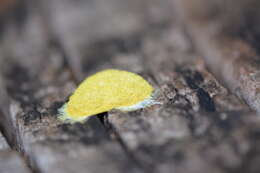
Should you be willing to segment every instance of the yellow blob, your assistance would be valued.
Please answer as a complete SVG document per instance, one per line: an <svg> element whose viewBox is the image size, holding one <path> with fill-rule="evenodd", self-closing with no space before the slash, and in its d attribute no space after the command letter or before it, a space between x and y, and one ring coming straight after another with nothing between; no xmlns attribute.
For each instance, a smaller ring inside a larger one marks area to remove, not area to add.
<svg viewBox="0 0 260 173"><path fill-rule="evenodd" d="M72 122L84 120L90 116L105 112L114 109L118 109L124 111L130 111L139 109L154 104L158 104L152 99L152 95L154 90L152 86L145 80L140 76L136 74L130 72L119 70L110 69L99 72L85 79L75 91L73 95L69 98L69 102L67 103L59 110L61 115L60 119L67 120Z"/></svg>

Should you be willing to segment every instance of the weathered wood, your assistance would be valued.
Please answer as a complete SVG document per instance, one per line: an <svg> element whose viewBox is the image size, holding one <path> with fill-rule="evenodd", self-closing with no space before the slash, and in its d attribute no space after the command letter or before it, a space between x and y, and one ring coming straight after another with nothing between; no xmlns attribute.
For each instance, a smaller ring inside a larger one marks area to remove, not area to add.
<svg viewBox="0 0 260 173"><path fill-rule="evenodd" d="M45 17L51 32L57 38L67 54L69 63L73 66L72 71L77 74L77 80L80 81L85 78L85 75L79 76L86 72L89 74L101 69L113 67L110 61L110 57L113 55L114 51L130 51L125 48L130 47L132 52L139 45L138 38L142 32L145 32L145 28L155 25L159 27L167 23L167 21L171 20L172 13L170 9L169 0L164 0L164 3L159 3L155 0L135 0L131 1L123 0L107 0L85 1L80 1L76 2L68 0L44 0L41 1L43 14ZM119 60L122 64L121 68L124 68L129 61L136 62L136 57L130 58L125 57L125 60ZM103 51L98 50L90 52L87 50L101 48L102 48ZM82 70L81 66L85 66L83 72ZM129 41L129 38L136 38Z"/></svg>
<svg viewBox="0 0 260 173"><path fill-rule="evenodd" d="M1 56L1 73L0 91L1 95L0 100L0 106L2 114L0 123L3 127L11 145L24 155L33 169L42 173L57 172L89 172L93 173L100 172L139 172L138 166L134 163L133 159L126 154L118 143L109 139L108 135L100 121L95 117L86 123L73 125L58 121L57 114L57 110L64 103L75 87L74 82L63 58L63 52L56 44L51 42L50 36L46 30L41 19L37 14L37 8L28 8L29 17L24 22L24 28L15 29L11 24L4 38L2 52L5 56Z"/></svg>
<svg viewBox="0 0 260 173"><path fill-rule="evenodd" d="M16 152L6 151L0 151L0 172L3 173L29 173L31 172L27 166L26 166L24 161L22 159Z"/></svg>
<svg viewBox="0 0 260 173"><path fill-rule="evenodd" d="M126 144L131 152L144 164L148 165L158 172L227 172L226 168L233 170L238 169L243 162L244 158L249 150L240 149L239 142L236 138L242 136L242 141L248 141L247 136L243 134L245 130L240 127L236 129L237 123L240 123L240 117L245 118L250 112L249 108L217 82L215 78L208 72L203 64L196 57L197 55L190 51L188 46L180 47L173 43L183 34L174 27L172 29L163 31L157 36L152 36L144 40L143 47L140 51L145 54L144 65L154 79L166 98L163 106L159 106L128 114L122 113L111 113L108 120L115 130ZM234 152L234 143L238 146L240 155ZM233 133L239 130L234 136L230 136L225 133ZM242 124L246 126L246 123L242 119ZM221 160L220 164L217 160Z"/></svg>
<svg viewBox="0 0 260 173"><path fill-rule="evenodd" d="M11 173L15 172L20 173L27 173L31 172L27 166L26 165L24 159L23 159L15 152L10 150L10 147L1 132L0 133L0 172L3 173Z"/></svg>
<svg viewBox="0 0 260 173"><path fill-rule="evenodd" d="M5 150L10 148L9 145L8 145L6 140L1 133L0 131L0 150Z"/></svg>
<svg viewBox="0 0 260 173"><path fill-rule="evenodd" d="M192 41L182 30L181 26L175 20L172 14L174 7L170 5L170 0L166 0L158 2L154 0L130 1L108 0L85 1L57 0L42 0L41 3L27 3L32 6L26 10L29 16L23 23L23 28L16 28L16 21L11 21L5 34L1 48L0 72L0 123L10 144L24 155L33 169L37 172L157 172L166 173L170 172L191 173L209 172L220 173L242 173L247 172L256 173L260 172L258 164L260 159L259 141L260 118L245 104L221 85L207 69L203 59L193 48L192 40L203 40L202 46L207 48L200 48L201 52L208 51L217 52L221 51L231 53L221 43L232 43L231 38L222 36L217 40L215 35L210 37L207 28L204 34L198 31L198 36L194 36L193 30L194 26L192 21L185 26L191 26L189 30ZM88 75L104 68L119 68L139 73L151 82L154 87L160 91L158 98L162 103L145 109L129 113L125 113L112 111L93 118L82 124L67 124L57 120L57 109L63 104L74 89L76 84ZM222 25L219 34L229 29L229 25ZM214 74L220 74L217 68L224 69L219 64L211 68L217 67ZM231 82L237 79L231 75L230 86L238 85ZM187 11L186 7L178 6L180 10ZM206 43L207 38L214 38L212 42ZM224 64L230 67L232 63L228 62ZM242 69L249 66L239 65ZM230 73L225 73L227 80ZM205 57L207 64L210 58ZM38 15L40 7L42 15ZM8 163L12 162L16 159L10 159ZM18 157L15 153L13 158Z"/></svg>
<svg viewBox="0 0 260 173"><path fill-rule="evenodd" d="M201 53L214 74L224 81L232 91L243 98L251 107L259 112L260 110L260 90L259 71L260 67L259 56L256 48L259 31L256 29L259 24L259 19L260 15L257 9L260 5L259 1L254 0L244 1L242 0L238 1L206 1L202 0L198 1L193 0L189 1L185 0L174 0L174 5L176 8L176 13L181 19L194 43L194 45ZM248 36L252 44L248 43ZM237 4L235 8L232 4Z"/></svg>
<svg viewBox="0 0 260 173"><path fill-rule="evenodd" d="M46 71L41 71L46 74L35 77L43 79L45 75L48 83L42 83L36 79L24 78L20 81L15 77L8 76L8 89L13 91L9 92L11 99L11 105L1 105L1 107L10 107L10 114L5 114L6 118L11 117L12 126L5 127L10 131L15 139L10 139L10 141L15 141L14 146L27 157L31 166L35 169L41 172L103 172L107 170L110 172L122 172L124 167L129 167L127 171L134 172L138 170L132 160L128 158L118 143L110 141L101 123L95 118L91 119L87 124L76 124L72 125L63 123L57 120L57 110L66 99L65 99L71 92L74 84L68 78L68 72L62 72L58 75L51 74L60 72L47 71L51 69L46 67ZM24 86L28 86L27 90L16 91L16 85ZM13 72L17 72L20 67L16 67ZM38 86L35 88L30 88L34 85ZM26 71L22 71L21 73L26 73ZM28 94L23 94L28 92Z"/></svg>
<svg viewBox="0 0 260 173"><path fill-rule="evenodd" d="M162 22L151 25L137 27L142 30L129 30L136 27L133 23L128 29L118 33L111 34L105 28L100 28L83 17L72 23L68 21L63 21L64 11L69 12L74 20L79 16L72 13L78 10L77 5L88 8L87 2L81 2L73 7L66 5L59 7L58 3L52 4L55 11L51 11L48 19L52 31L57 37L67 55L68 61L76 78L80 81L89 74L105 68L116 68L128 70L139 73L149 80L157 88L161 90L161 95L159 99L163 102L162 106L158 105L142 110L130 113L110 112L103 119L108 129L112 129L112 134L116 135L121 144L137 161L147 172L217 172L244 172L249 171L257 173L258 169L254 164L259 158L257 146L260 140L256 137L251 138L258 130L260 123L259 119L243 102L233 95L216 80L213 75L208 72L203 62L194 51L190 41L175 22L169 22L168 18L171 10L162 10L158 15ZM101 21L103 26L113 23L111 18L106 18L100 15L98 2L93 10L97 15L94 19ZM76 37L72 36L82 24L84 28ZM90 28L96 28L102 33L102 37L94 31ZM168 1L160 1L160 5L167 7ZM111 12L111 15L124 15L124 13ZM63 29L72 28L71 32L67 32ZM79 38L89 38L79 42ZM109 5L115 1L107 1ZM145 7L141 12L148 11ZM132 3L128 1L119 3ZM249 159L254 163L248 163Z"/></svg>

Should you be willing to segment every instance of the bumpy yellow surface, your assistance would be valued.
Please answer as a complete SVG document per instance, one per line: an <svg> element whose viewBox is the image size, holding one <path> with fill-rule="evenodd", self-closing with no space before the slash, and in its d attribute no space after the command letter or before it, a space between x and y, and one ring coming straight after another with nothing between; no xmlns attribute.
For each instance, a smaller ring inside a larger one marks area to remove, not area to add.
<svg viewBox="0 0 260 173"><path fill-rule="evenodd" d="M81 83L74 93L70 98L68 103L64 105L62 112L63 115L62 119L82 120L86 117L108 111L112 109L121 108L125 108L133 106L139 103L150 98L154 90L152 86L145 80L140 76L136 74L130 72L119 70L112 70L108 70L102 71L91 76Z"/></svg>

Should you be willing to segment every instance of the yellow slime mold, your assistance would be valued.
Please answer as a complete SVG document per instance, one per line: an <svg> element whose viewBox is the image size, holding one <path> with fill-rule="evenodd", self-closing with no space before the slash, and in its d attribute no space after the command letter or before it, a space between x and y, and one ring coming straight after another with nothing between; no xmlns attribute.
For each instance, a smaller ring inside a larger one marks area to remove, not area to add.
<svg viewBox="0 0 260 173"><path fill-rule="evenodd" d="M119 70L109 69L97 73L91 76L84 80L69 99L68 103L64 104L64 106L59 109L60 119L71 122L76 122L85 120L90 116L109 111L113 109L117 109L123 111L131 111L146 107L154 104L158 104L158 102L154 101L152 97L154 89L149 83L140 76L136 74L130 72Z"/></svg>

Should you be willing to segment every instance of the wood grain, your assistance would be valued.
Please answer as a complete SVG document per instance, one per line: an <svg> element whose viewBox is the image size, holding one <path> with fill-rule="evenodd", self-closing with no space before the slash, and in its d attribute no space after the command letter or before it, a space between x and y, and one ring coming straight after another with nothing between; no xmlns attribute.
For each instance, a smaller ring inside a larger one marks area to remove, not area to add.
<svg viewBox="0 0 260 173"><path fill-rule="evenodd" d="M3 173L11 173L15 172L20 173L29 173L31 172L29 168L26 166L25 161L18 153L11 150L5 138L0 131L0 172Z"/></svg>
<svg viewBox="0 0 260 173"><path fill-rule="evenodd" d="M202 0L197 2L193 1L182 1L174 0L177 14L180 18L193 41L196 48L203 56L205 60L216 76L220 79L235 93L242 98L254 109L259 112L260 111L259 84L259 70L260 64L257 49L258 32L256 28L258 26L259 12L255 10L260 6L259 2L254 0L246 1L232 1L228 3L224 2L218 2L218 6L221 7L215 10L216 15L211 14L213 5L217 1L208 2ZM232 10L232 6L229 3L235 3L240 4ZM202 7L203 2L207 4Z"/></svg>
<svg viewBox="0 0 260 173"><path fill-rule="evenodd" d="M9 141L13 148L23 154L34 171L43 173L52 172L60 172L64 173L69 172L138 172L138 167L134 162L123 150L119 144L111 140L100 121L94 116L89 122L82 124L68 124L58 120L58 110L75 88L74 82L67 67L63 57L63 53L56 44L52 42L50 37L46 31L42 21L35 9L28 8L29 18L26 19L23 30L16 30L10 29L3 39L3 51L6 55L1 57L1 78L2 80L0 90L1 95L0 102L0 106L3 113L1 117L1 124L4 128Z"/></svg>
<svg viewBox="0 0 260 173"><path fill-rule="evenodd" d="M1 39L0 58L0 126L13 150L19 151L21 157L14 151L0 151L0 171L29 171L23 168L25 159L31 172L42 173L53 172L57 173L84 172L97 173L110 172L117 173L122 172L169 173L173 172L186 173L212 172L217 173L258 173L260 156L259 143L260 117L250 108L258 98L252 95L257 88L258 53L252 42L247 41L240 35L243 27L237 14L247 14L257 0L244 1L230 16L222 15L216 18L211 8L222 9L224 1L191 1L165 0L158 2L154 0L97 0L93 1L67 0L43 0L35 2L28 0L24 9L26 14L21 22L21 27L17 27L18 20L15 16L6 26L6 31ZM159 92L157 98L162 104L131 112L110 111L93 117L85 123L69 124L58 120L58 109L65 103L80 81L89 75L106 68L116 68L131 71L139 74L149 81ZM196 10L200 14L193 13L195 7L187 5L188 1L194 4L205 2L205 10ZM250 106L238 97L230 92L228 88L240 94ZM18 166L10 168L13 163ZM229 9L224 8L224 14ZM228 21L235 22L230 25ZM211 18L212 23L208 23Z"/></svg>
<svg viewBox="0 0 260 173"><path fill-rule="evenodd" d="M56 33L58 40L66 53L69 64L75 77L79 81L90 74L105 68L117 68L132 71L140 74L150 81L161 93L159 100L164 104L129 113L115 112L109 112L107 116L102 116L101 120L122 145L127 152L131 154L144 169L149 172L190 172L194 173L201 172L236 172L242 170L257 171L252 164L247 164L248 160L258 160L259 153L252 154L257 147L258 139L250 137L259 126L259 119L250 108L218 82L214 76L208 70L202 58L194 49L190 40L179 24L166 14L171 14L172 9L163 10L158 13L162 20L151 25L140 25L141 30L125 30L123 35L119 32L112 35L104 29L103 37L93 34L91 28L99 25L87 22L77 21L72 24L70 22L58 23L63 13L64 9L57 7L51 18L47 16L52 32ZM92 39L78 41L78 37L69 36L74 32L66 32L61 28L79 28L83 26L86 27L79 36L84 34ZM102 25L109 25L112 19L106 19L102 16L97 16L98 20L103 21ZM75 10L68 5L66 9L72 13ZM149 11L146 7L140 11ZM161 4L169 4L166 0ZM152 21L150 17L144 19ZM80 3L82 7L86 4L84 3ZM119 15L117 12L111 14ZM133 24L130 28L137 26Z"/></svg>

